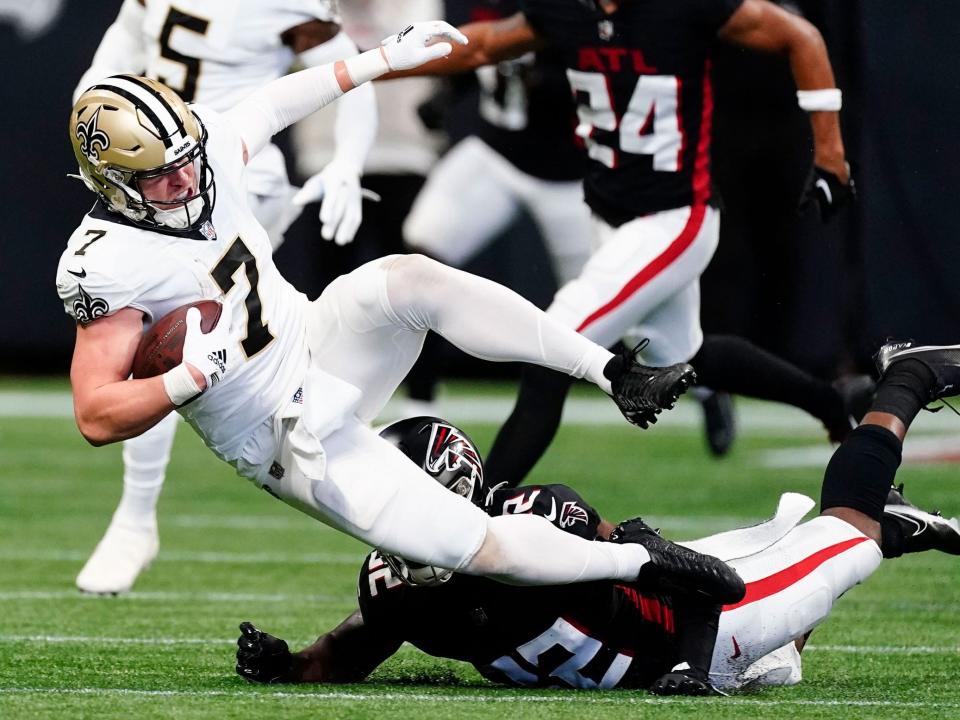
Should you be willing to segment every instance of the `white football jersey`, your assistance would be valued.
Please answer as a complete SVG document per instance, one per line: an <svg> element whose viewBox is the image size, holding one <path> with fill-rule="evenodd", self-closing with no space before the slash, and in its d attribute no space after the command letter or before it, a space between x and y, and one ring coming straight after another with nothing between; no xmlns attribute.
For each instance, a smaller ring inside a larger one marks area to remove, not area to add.
<svg viewBox="0 0 960 720"><path fill-rule="evenodd" d="M219 323L230 322L235 345L226 351L233 354L230 369L222 381L179 410L219 457L234 464L243 454L244 445L269 417L288 405L300 385L308 363L305 322L307 299L285 280L273 263L271 246L266 233L247 205L241 138L225 118L211 109L193 106L208 130L207 155L216 179L216 198L211 220L214 233L193 232L187 237L138 228L98 203L72 235L57 267L57 288L67 313L83 324L130 306L144 313L145 328L176 307L203 299L216 299L225 304Z"/></svg>
<svg viewBox="0 0 960 720"><path fill-rule="evenodd" d="M340 23L335 0L175 0L146 0L142 29L146 60L146 75L159 80L176 91L188 102L196 102L222 112L234 106L254 90L286 74L294 60L293 51L283 43L282 34L291 28L313 20Z"/></svg>

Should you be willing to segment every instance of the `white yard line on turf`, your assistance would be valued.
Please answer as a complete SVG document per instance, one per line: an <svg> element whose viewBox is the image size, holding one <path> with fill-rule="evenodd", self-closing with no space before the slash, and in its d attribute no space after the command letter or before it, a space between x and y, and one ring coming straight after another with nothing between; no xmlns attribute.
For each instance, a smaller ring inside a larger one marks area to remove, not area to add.
<svg viewBox="0 0 960 720"><path fill-rule="evenodd" d="M24 590L20 591L0 591L0 601L45 600L78 600L104 602L139 601L157 601L162 602L179 601L222 602L226 603L245 602L283 603L289 602L343 603L347 604L356 602L355 594L339 596L316 594L254 593L204 592L148 592L134 591L115 596L106 600L100 595L82 593L77 590Z"/></svg>
<svg viewBox="0 0 960 720"><path fill-rule="evenodd" d="M252 692L246 688L234 690L150 690L119 688L56 688L0 687L0 694L85 695L148 697L181 697L185 698L224 697L262 701L276 699L309 701L390 701L497 704L565 703L616 705L675 705L679 703L693 703L700 705L708 701L703 698L681 698L632 697L619 694L605 694L592 697L586 692L557 693L549 695L524 692L509 694L501 690L492 690L487 694L458 693L446 695L429 693L367 692L319 691L293 692L268 689ZM729 697L715 700L725 705L764 706L863 707L917 709L960 709L960 703L876 700L774 700Z"/></svg>
<svg viewBox="0 0 960 720"><path fill-rule="evenodd" d="M818 422L801 410L781 404L754 401L738 400L738 428L753 434L792 434L822 438L826 433ZM512 410L515 399L513 394L494 396L473 396L459 394L454 396L443 396L436 402L438 414L456 422L501 424ZM0 417L73 418L72 396L67 392L44 392L0 391ZM565 404L564 423L582 425L622 425L624 421L614 404L597 393L597 397L572 397ZM685 398L675 409L661 414L657 428L699 428L702 424L702 413L694 401ZM956 427L946 418L924 413L913 423L911 434L933 433L938 434L956 432ZM401 404L389 403L383 414L384 419L396 417Z"/></svg>
<svg viewBox="0 0 960 720"><path fill-rule="evenodd" d="M30 642L54 644L125 645L158 645L162 646L235 644L235 640L223 637L207 638L188 637L180 638L150 637L121 637L24 634L0 635L0 643L15 643ZM913 646L829 645L808 645L803 652L817 652L839 654L881 654L904 655L922 655L955 654L960 653L960 646ZM314 638L305 638L301 640L288 640L295 645L311 643Z"/></svg>
<svg viewBox="0 0 960 720"><path fill-rule="evenodd" d="M156 561L210 564L276 564L281 563L339 565L359 565L366 555L366 551L361 550L354 553L271 553L257 552L246 553L240 552L163 552ZM23 549L0 549L0 561L27 561L76 562L85 560L90 554L86 551Z"/></svg>

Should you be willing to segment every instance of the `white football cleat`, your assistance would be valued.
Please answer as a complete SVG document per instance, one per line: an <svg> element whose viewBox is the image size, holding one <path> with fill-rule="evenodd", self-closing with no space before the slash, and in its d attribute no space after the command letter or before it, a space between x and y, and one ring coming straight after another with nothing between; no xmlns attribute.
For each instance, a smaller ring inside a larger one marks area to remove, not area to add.
<svg viewBox="0 0 960 720"><path fill-rule="evenodd" d="M76 579L76 586L82 592L101 595L125 593L130 590L140 573L148 568L159 552L159 538L156 524L146 527L138 527L120 522L114 519Z"/></svg>
<svg viewBox="0 0 960 720"><path fill-rule="evenodd" d="M792 641L782 647L769 653L752 664L737 678L737 683L741 691L747 692L756 691L763 687L782 686L790 686L798 684L802 679L802 660L794 642Z"/></svg>

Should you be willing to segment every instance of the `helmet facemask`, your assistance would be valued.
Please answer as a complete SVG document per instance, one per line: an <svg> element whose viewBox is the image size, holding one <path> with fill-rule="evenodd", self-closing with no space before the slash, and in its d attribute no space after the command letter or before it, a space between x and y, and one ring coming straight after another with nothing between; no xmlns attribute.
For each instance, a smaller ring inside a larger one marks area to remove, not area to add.
<svg viewBox="0 0 960 720"><path fill-rule="evenodd" d="M154 170L133 173L131 185L132 194L128 196L127 207L133 209L142 216L140 220L170 229L187 231L197 227L210 217L215 202L216 192L213 170L207 161L205 149L206 130L204 129L201 141L187 154L173 163ZM144 183L170 174L182 172L185 165L193 165L193 187L173 199L163 200L150 197L150 192L144 189Z"/></svg>

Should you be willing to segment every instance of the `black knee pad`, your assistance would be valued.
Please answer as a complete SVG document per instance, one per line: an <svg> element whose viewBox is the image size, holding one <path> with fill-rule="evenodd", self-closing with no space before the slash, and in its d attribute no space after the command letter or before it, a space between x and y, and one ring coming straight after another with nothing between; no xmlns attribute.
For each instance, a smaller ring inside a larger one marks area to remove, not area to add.
<svg viewBox="0 0 960 720"><path fill-rule="evenodd" d="M861 512L879 522L882 517L887 496L901 461L902 443L892 432L877 425L863 425L854 430L834 453L826 469L821 494L821 511L836 507L847 507Z"/></svg>

